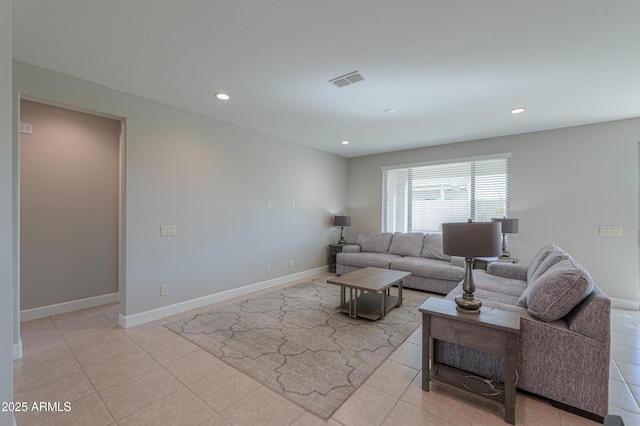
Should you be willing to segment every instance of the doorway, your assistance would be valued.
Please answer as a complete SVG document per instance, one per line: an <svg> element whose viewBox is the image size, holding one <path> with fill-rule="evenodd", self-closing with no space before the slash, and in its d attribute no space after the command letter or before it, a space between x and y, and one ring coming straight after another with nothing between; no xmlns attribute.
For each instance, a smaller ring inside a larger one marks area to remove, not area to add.
<svg viewBox="0 0 640 426"><path fill-rule="evenodd" d="M20 105L20 298L21 321L118 301L120 288L121 192L121 156L123 141L123 120L112 118L21 98Z"/></svg>

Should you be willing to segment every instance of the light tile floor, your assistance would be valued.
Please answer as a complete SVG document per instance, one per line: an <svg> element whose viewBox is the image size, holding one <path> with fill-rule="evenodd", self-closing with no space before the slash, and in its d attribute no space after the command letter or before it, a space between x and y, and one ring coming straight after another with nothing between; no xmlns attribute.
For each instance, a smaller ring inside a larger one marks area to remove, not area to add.
<svg viewBox="0 0 640 426"><path fill-rule="evenodd" d="M39 402L70 401L70 412L25 411L15 413L18 425L263 425L321 426L325 422L165 328L163 324L209 310L206 307L129 329L122 329L117 326L120 307L117 303L21 323L24 358L14 361L15 401ZM363 425L493 425L504 424L500 407L467 399L459 393L439 387L429 394L421 390L421 329L418 329L345 403L326 424L350 426ZM627 425L640 425L640 312L614 309L612 315L612 359L610 365L610 412L621 415ZM523 393L517 393L516 425L592 425L596 423L552 407L548 401Z"/></svg>

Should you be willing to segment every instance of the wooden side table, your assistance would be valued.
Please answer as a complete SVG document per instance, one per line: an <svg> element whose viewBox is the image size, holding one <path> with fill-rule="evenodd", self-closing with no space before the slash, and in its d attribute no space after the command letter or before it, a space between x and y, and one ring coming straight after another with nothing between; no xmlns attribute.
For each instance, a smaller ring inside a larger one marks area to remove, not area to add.
<svg viewBox="0 0 640 426"><path fill-rule="evenodd" d="M430 381L440 383L458 388L478 397L501 403L505 411L505 422L515 425L516 379L516 370L518 359L517 337L520 331L520 318L518 313L482 306L480 314L459 313L453 301L434 298L430 298L419 309L423 313L422 378L422 389L428 392ZM504 380L504 391L495 388L490 381L473 374L439 363L439 341L446 341L504 357L505 361ZM486 386L486 391L480 388Z"/></svg>
<svg viewBox="0 0 640 426"><path fill-rule="evenodd" d="M329 272L333 272L334 273L336 272L337 254L341 253L344 246L345 245L335 244L329 244Z"/></svg>

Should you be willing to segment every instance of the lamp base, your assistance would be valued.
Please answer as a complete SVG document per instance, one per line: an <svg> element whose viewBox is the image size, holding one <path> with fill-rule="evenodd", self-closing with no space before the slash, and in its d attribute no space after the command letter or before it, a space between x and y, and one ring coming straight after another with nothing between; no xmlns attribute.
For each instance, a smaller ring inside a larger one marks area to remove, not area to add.
<svg viewBox="0 0 640 426"><path fill-rule="evenodd" d="M480 308L482 305L482 301L474 297L475 286L473 278L473 270L472 266L473 262L473 258L465 258L465 275L462 288L463 290L463 294L455 298L455 302L457 306L457 310L460 312L475 314L480 313Z"/></svg>
<svg viewBox="0 0 640 426"><path fill-rule="evenodd" d="M476 298L471 295L471 298L465 298L465 295L463 295L455 298L456 307L459 312L465 313L476 314L480 313L480 309L482 305L482 301Z"/></svg>
<svg viewBox="0 0 640 426"><path fill-rule="evenodd" d="M346 244L346 240L344 236L344 228L342 225L341 230L340 240L338 242L339 245L344 245Z"/></svg>
<svg viewBox="0 0 640 426"><path fill-rule="evenodd" d="M506 240L506 235L504 232L502 235L502 255L499 257L502 259L506 259L510 258L510 253L507 249Z"/></svg>

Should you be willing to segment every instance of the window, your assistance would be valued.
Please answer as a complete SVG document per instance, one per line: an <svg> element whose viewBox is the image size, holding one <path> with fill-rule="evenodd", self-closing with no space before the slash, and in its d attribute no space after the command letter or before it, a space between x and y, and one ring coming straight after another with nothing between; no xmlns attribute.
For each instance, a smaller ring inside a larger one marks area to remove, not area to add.
<svg viewBox="0 0 640 426"><path fill-rule="evenodd" d="M510 154L504 155L461 160L455 160L450 163L431 163L383 168L383 222L382 227L384 232L441 232L441 224L449 222L466 222L470 217L474 221L490 221L492 217L509 216L509 172Z"/></svg>

